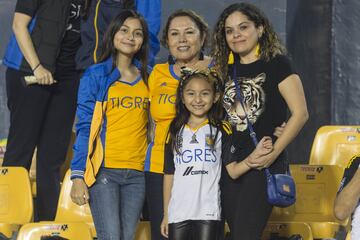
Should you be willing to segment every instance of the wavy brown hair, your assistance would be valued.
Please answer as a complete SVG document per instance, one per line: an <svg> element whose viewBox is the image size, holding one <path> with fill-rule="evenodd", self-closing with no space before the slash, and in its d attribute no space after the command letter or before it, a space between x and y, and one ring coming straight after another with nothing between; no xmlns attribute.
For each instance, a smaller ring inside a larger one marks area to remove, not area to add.
<svg viewBox="0 0 360 240"><path fill-rule="evenodd" d="M227 79L228 69L228 60L230 52L231 51L226 41L225 32L225 22L228 17L233 13L238 11L245 15L250 21L254 23L256 28L263 27L263 33L258 40L260 47L260 60L268 61L274 57L279 54L286 54L286 49L282 44L278 36L274 30L270 22L264 13L254 5L247 3L236 3L225 8L219 17L214 30L212 49L212 54L216 65L219 72L224 80Z"/></svg>

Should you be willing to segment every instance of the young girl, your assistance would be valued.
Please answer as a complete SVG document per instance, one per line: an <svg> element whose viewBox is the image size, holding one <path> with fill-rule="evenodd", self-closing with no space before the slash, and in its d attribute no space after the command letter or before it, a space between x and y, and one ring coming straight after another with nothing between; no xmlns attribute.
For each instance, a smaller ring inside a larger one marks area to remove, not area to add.
<svg viewBox="0 0 360 240"><path fill-rule="evenodd" d="M117 239L126 240L133 239L136 227L143 204L145 193L145 186L143 169L147 142L146 133L149 100L146 83L147 77L146 69L147 65L147 43L148 35L147 26L143 18L132 10L127 10L120 13L110 24L104 43L102 61L88 69L81 80L79 93L77 114L78 118L77 129L77 137L74 149L74 156L71 166L73 183L71 193L72 200L79 206L89 202L98 240L111 239Z"/></svg>
<svg viewBox="0 0 360 240"><path fill-rule="evenodd" d="M245 159L240 163L235 162L229 163L235 150L231 138L231 126L227 123L222 121L222 111L220 87L220 80L215 71L209 70L205 72L195 71L185 71L180 81L177 92L176 109L176 116L170 126L167 142L165 147L164 184L164 217L161 227L162 234L170 239L180 240L185 239L209 240L216 239L221 217L219 181L220 181L222 162L226 165L226 169L233 178L237 178L250 169L247 165L248 160L267 154L272 151L272 143L271 138L265 137L260 141L256 149Z"/></svg>

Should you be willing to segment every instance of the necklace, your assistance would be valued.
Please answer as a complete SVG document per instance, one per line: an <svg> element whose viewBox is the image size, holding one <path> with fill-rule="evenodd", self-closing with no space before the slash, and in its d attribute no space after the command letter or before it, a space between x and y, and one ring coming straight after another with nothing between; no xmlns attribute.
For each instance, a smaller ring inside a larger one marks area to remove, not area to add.
<svg viewBox="0 0 360 240"><path fill-rule="evenodd" d="M198 144L199 143L197 139L196 138L196 133L198 131L196 131L194 132L193 133L193 134L191 138L190 144Z"/></svg>
<svg viewBox="0 0 360 240"><path fill-rule="evenodd" d="M194 130L188 125L189 129L190 130L192 134L191 139L189 143L192 144L197 144L200 142L197 139L197 135L196 135L199 129L200 129L207 124L208 124L208 121L207 118L204 122L197 126Z"/></svg>

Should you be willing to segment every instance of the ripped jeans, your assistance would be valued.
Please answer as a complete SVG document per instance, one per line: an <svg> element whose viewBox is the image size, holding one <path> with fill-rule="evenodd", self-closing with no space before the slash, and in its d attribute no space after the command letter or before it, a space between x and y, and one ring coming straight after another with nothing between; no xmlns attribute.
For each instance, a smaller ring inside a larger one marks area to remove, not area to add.
<svg viewBox="0 0 360 240"><path fill-rule="evenodd" d="M93 186L89 188L90 200L89 202L94 222L98 240L130 240L134 239L136 229L143 206L145 194L145 186L144 173L140 171L129 169L119 169L101 168L97 176L97 180Z"/></svg>

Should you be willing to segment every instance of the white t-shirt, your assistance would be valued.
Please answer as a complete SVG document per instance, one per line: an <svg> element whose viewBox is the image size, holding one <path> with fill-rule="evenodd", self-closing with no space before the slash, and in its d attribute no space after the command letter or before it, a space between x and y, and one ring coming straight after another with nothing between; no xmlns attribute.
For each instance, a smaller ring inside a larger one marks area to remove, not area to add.
<svg viewBox="0 0 360 240"><path fill-rule="evenodd" d="M217 131L217 127L212 127L206 122L197 129L192 129L187 126L183 127L181 140L180 154L173 150L171 144L167 143L165 147L165 157L164 174L174 174L173 184L171 192L171 196L168 208L168 223L176 223L188 220L221 220L220 194L219 181L220 182L222 161L226 164L231 158L231 153L230 149L232 144L231 137L231 127L226 123L218 130L214 148L211 147Z"/></svg>

